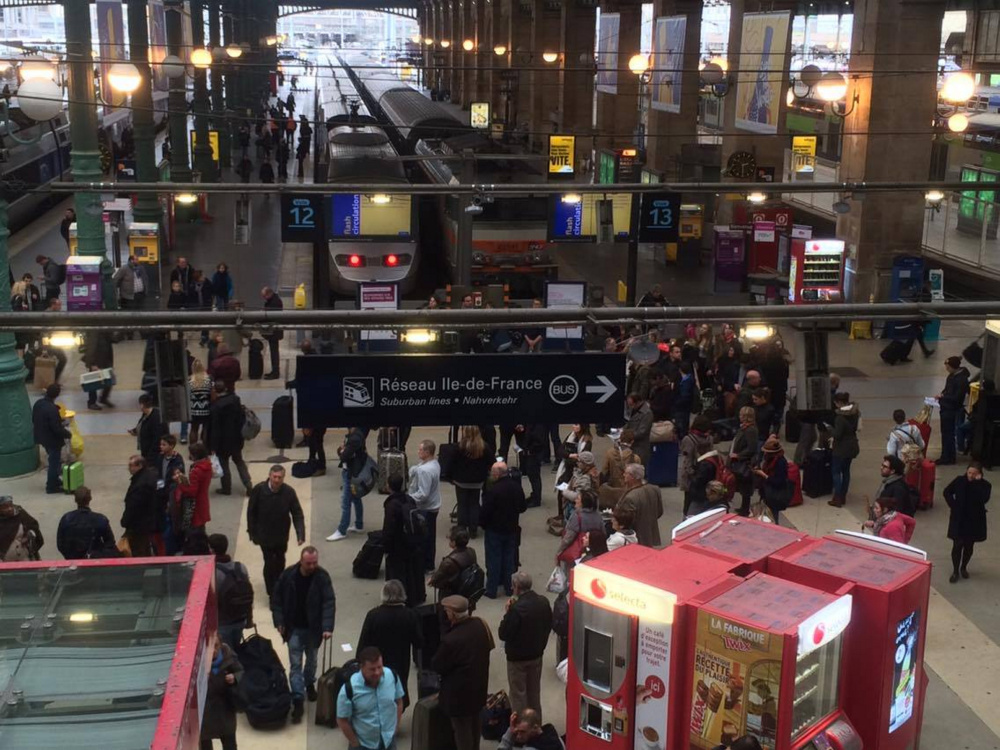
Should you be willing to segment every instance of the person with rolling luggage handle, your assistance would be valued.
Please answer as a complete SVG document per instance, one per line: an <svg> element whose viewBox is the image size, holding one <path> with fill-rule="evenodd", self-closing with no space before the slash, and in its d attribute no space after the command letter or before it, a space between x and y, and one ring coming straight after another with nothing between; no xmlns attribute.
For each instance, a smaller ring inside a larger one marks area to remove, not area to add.
<svg viewBox="0 0 1000 750"><path fill-rule="evenodd" d="M357 652L360 656L368 647L375 647L382 653L385 666L398 676L403 688L403 708L409 707L408 681L412 655L420 652L424 644L420 617L414 609L406 606L406 594L403 584L398 580L390 579L382 586L381 605L372 609L367 613L358 639Z"/></svg>
<svg viewBox="0 0 1000 750"><path fill-rule="evenodd" d="M388 667L384 666L382 655L377 647L369 646L359 651L358 658L361 667L342 687L337 697L337 723L352 749L365 750L396 750L395 736L402 716L404 691L399 677Z"/></svg>
<svg viewBox="0 0 1000 750"><path fill-rule="evenodd" d="M290 682L292 697L292 722L299 723L304 713L304 701L307 696L312 703L318 699L315 685L317 654L320 644L332 636L335 620L336 600L331 578L328 572L319 565L319 551L312 545L302 548L299 562L285 570L277 581L271 599L271 610L274 625L288 645Z"/></svg>

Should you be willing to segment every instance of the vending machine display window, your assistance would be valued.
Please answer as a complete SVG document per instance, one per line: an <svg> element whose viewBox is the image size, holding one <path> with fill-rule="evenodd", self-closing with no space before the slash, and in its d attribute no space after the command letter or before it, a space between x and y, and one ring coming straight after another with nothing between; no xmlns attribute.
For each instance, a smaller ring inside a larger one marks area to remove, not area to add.
<svg viewBox="0 0 1000 750"><path fill-rule="evenodd" d="M797 659L793 704L792 723L793 740L797 738L811 726L837 709L838 703L842 637L838 637L823 646Z"/></svg>
<svg viewBox="0 0 1000 750"><path fill-rule="evenodd" d="M583 681L592 687L605 692L611 692L612 675L613 641L610 635L596 631L590 628L584 628L584 668Z"/></svg>

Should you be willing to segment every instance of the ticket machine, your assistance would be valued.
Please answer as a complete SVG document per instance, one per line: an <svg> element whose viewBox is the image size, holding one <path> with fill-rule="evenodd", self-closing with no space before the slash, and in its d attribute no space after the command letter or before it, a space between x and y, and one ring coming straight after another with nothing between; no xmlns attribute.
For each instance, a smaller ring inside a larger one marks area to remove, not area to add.
<svg viewBox="0 0 1000 750"><path fill-rule="evenodd" d="M66 266L66 308L69 312L102 310L102 301L101 256L72 256L67 259Z"/></svg>

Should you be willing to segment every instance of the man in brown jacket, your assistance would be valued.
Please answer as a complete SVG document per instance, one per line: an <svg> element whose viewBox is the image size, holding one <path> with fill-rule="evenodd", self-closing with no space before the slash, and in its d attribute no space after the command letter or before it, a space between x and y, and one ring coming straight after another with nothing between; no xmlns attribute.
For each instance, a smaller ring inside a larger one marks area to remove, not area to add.
<svg viewBox="0 0 1000 750"><path fill-rule="evenodd" d="M664 514L660 487L645 482L645 468L639 464L630 464L625 467L624 476L626 491L616 508L631 510L634 514L634 528L639 544L658 548L661 544L658 520Z"/></svg>

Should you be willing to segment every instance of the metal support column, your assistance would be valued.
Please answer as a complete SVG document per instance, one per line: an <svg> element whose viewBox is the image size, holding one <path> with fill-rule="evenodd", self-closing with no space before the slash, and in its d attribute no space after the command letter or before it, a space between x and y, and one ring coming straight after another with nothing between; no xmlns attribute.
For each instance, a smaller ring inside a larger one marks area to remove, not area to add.
<svg viewBox="0 0 1000 750"><path fill-rule="evenodd" d="M38 450L34 442L31 408L25 383L26 371L15 350L15 333L3 331L0 335L0 414L3 414L4 429L0 431L0 477L13 477L34 471L38 465ZM8 241L10 233L7 227L8 215L8 203L0 197L0 299L10 300Z"/></svg>
<svg viewBox="0 0 1000 750"><path fill-rule="evenodd" d="M69 74L69 109L71 148L71 171L74 182L90 182L103 180L98 142L97 104L93 74L94 68L89 4L69 0L63 3L66 44L66 61ZM102 293L105 309L116 309L114 290L110 280L114 269L106 257L106 252L102 202L98 193L76 193L74 200L77 218L78 256L99 256L104 259L101 266L104 281Z"/></svg>
<svg viewBox="0 0 1000 750"><path fill-rule="evenodd" d="M456 284L465 287L471 285L473 241L473 220L474 214L468 210L472 204L472 198L467 195L462 195L459 201L460 213L458 219L458 238L456 260ZM475 184L475 157L472 149L465 149L463 153L461 180L462 184Z"/></svg>
<svg viewBox="0 0 1000 750"><path fill-rule="evenodd" d="M231 136L229 119L225 117L224 94L224 81L223 72L227 65L229 58L227 54L218 55L211 72L212 125L219 133L219 165L220 171L231 167ZM212 50L223 49L221 30L221 10L219 0L211 0L208 5L209 11L209 45Z"/></svg>
<svg viewBox="0 0 1000 750"><path fill-rule="evenodd" d="M627 251L626 296L626 307L634 307L636 303L636 291L638 271L638 254L641 196L634 193L631 197L630 220Z"/></svg>
<svg viewBox="0 0 1000 750"><path fill-rule="evenodd" d="M194 89L192 107L194 118L195 142L192 156L195 169L199 172L202 182L217 182L218 178L209 137L209 117L210 103L207 85L207 69L194 67ZM202 0L190 0L190 9L192 17L192 42L194 49L203 48L205 39L204 28L204 8Z"/></svg>
<svg viewBox="0 0 1000 750"><path fill-rule="evenodd" d="M171 146L171 160L170 173L172 182L189 183L193 180L189 159L187 116L186 73L169 79L169 96L168 101L169 113L168 124ZM166 5L166 22L168 53L177 56L186 63L189 58L189 51L183 48L182 24L183 3L176 0L170 0Z"/></svg>
<svg viewBox="0 0 1000 750"><path fill-rule="evenodd" d="M140 73L141 81L139 87L132 95L132 120L133 124L137 178L139 182L157 182L159 177L156 164L155 147L155 133L152 92L152 72L149 63L149 38L147 16L147 0L129 0L127 9L128 15L130 59ZM160 223L162 219L162 212L157 196L150 194L138 194L133 211L134 221Z"/></svg>

